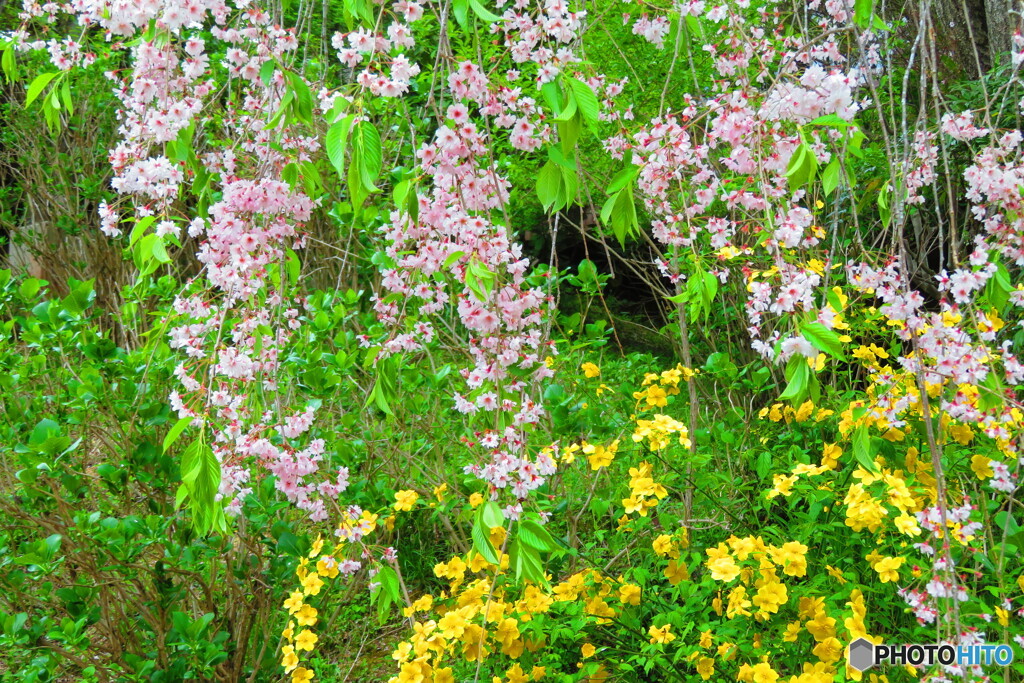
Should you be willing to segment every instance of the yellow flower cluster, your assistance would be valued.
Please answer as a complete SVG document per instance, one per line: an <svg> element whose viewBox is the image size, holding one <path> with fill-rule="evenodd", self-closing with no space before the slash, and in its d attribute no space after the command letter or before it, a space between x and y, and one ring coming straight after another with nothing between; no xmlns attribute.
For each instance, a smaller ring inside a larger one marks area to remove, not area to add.
<svg viewBox="0 0 1024 683"><path fill-rule="evenodd" d="M548 610L554 600L535 585L527 585L518 600L511 600L500 583L509 562L507 553L500 557L500 567L496 567L474 552L465 560L457 555L433 568L435 575L449 580L449 589L437 601L429 594L420 597L404 610L404 615L413 620L412 634L408 640L400 643L392 656L400 666L398 675L390 679L390 683L417 683L425 681L436 683L455 683L453 668L445 665L447 657L455 656L473 662L498 652L514 660L519 660L525 652L535 652L543 645L543 641L524 637L519 626L532 619L534 615ZM513 683L541 680L546 673L544 667L537 666L527 669L517 661L505 670L505 678ZM416 617L432 611L438 618ZM467 579L467 574L484 575Z"/></svg>
<svg viewBox="0 0 1024 683"><path fill-rule="evenodd" d="M325 553L325 542L319 535L312 545L307 557L302 557L296 570L296 576L300 584L300 589L291 592L283 604L289 615L289 620L282 634L285 643L281 649L281 664L286 674L290 672L292 683L305 683L312 680L316 674L310 669L299 665L301 652L309 653L313 651L319 639L318 635L312 630L319 621L319 611L308 602L308 598L319 596L325 584L324 579L333 579L339 575L338 564L335 554L340 553L344 543L336 545L329 553ZM316 563L311 567L311 560L315 559Z"/></svg>
<svg viewBox="0 0 1024 683"><path fill-rule="evenodd" d="M646 408L662 407L667 406L669 396L680 394L679 385L681 381L689 382L697 372L680 364L675 367L664 371L659 374L655 373L646 373L642 385L645 389L633 393L633 397L638 401L638 405L642 403Z"/></svg>
<svg viewBox="0 0 1024 683"><path fill-rule="evenodd" d="M652 476L653 467L650 462L643 461L638 467L629 469L631 495L621 501L627 515L636 512L645 517L649 509L658 505L658 503L668 495L666 488L661 484L655 482Z"/></svg>
<svg viewBox="0 0 1024 683"><path fill-rule="evenodd" d="M808 400L795 409L788 404L776 403L769 407L762 408L757 415L762 419L766 418L774 422L779 422L783 420L788 424L795 422L801 423L807 421L813 417L816 422L820 422L833 414L832 410L820 408L815 411L814 403Z"/></svg>
<svg viewBox="0 0 1024 683"><path fill-rule="evenodd" d="M686 548L690 544L687 529L683 528L681 532L681 539L667 534L659 535L652 543L653 550L661 557L669 558L669 562L662 574L674 586L690 578L689 568L684 561L680 559L680 548Z"/></svg>
<svg viewBox="0 0 1024 683"><path fill-rule="evenodd" d="M692 444L688 436L688 431L685 425L666 415L656 413L653 420L636 419L636 427L632 436L633 441L638 443L646 440L649 448L653 451L658 451L668 446L673 434L678 434L678 443L686 448L690 448Z"/></svg>
<svg viewBox="0 0 1024 683"><path fill-rule="evenodd" d="M859 481L850 485L844 500L846 507L846 524L856 532L866 528L872 532L877 532L890 513L887 503L899 513L893 516L893 523L899 532L912 537L920 535L921 531L917 523L915 513L924 507L928 490L914 494L904 478L902 470L891 470L884 468L877 473L872 473L859 466L852 475ZM913 453L915 468L918 472L918 480L921 473L926 473L927 467L916 460L916 449L910 449ZM885 484L881 494L881 499L872 494L871 487L875 484Z"/></svg>
<svg viewBox="0 0 1024 683"><path fill-rule="evenodd" d="M596 471L603 467L609 466L613 460L618 450L620 440L616 439L606 447L601 445L590 444L584 441L582 445L582 451L587 457L589 463L592 470Z"/></svg>
<svg viewBox="0 0 1024 683"><path fill-rule="evenodd" d="M755 618L765 620L788 601L788 590L778 577L779 568L786 576L799 577L806 575L806 560L807 546L795 541L788 542L780 546L766 545L760 537L747 536L743 538L733 537L713 548L706 549L708 559L705 564L714 580L729 583L739 577L742 583L730 592L726 613L729 620L738 616L753 616L748 607L757 607ZM740 566L739 562L755 561L758 566ZM752 596L747 593L750 587L757 590Z"/></svg>

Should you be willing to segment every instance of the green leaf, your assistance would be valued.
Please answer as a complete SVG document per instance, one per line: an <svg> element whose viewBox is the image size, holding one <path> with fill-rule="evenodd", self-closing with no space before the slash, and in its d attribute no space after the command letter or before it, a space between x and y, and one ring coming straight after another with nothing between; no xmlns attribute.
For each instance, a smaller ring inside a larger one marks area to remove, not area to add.
<svg viewBox="0 0 1024 683"><path fill-rule="evenodd" d="M603 207L601 213L601 221L611 227L614 235L619 242L620 246L624 248L627 236L632 235L638 226L637 216L631 186L627 186L610 196Z"/></svg>
<svg viewBox="0 0 1024 683"><path fill-rule="evenodd" d="M180 463L182 484L187 490L187 498L194 526L198 532L203 534L226 527L222 503L216 499L221 479L220 463L213 451L201 436L184 451Z"/></svg>
<svg viewBox="0 0 1024 683"><path fill-rule="evenodd" d="M344 159L349 133L353 122L355 118L355 114L349 114L340 121L333 124L326 134L325 145L329 160L337 171L340 177L344 177L345 160Z"/></svg>
<svg viewBox="0 0 1024 683"><path fill-rule="evenodd" d="M27 90L26 99L24 104L25 108L29 107L39 96L50 82L60 73L58 72L47 72L38 75L32 82Z"/></svg>
<svg viewBox="0 0 1024 683"><path fill-rule="evenodd" d="M490 23L494 23L502 21L502 17L495 14L489 11L483 6L479 0L470 0L470 5L476 15L481 18L481 19Z"/></svg>
<svg viewBox="0 0 1024 683"><path fill-rule="evenodd" d="M510 544L509 550L510 564L514 569L517 581L526 580L541 585L547 585L548 583L544 575L544 569L538 550L517 541Z"/></svg>
<svg viewBox="0 0 1024 683"><path fill-rule="evenodd" d="M485 302L490 299L495 280L495 275L481 262L474 256L470 261L466 268L465 284L478 299L480 302Z"/></svg>
<svg viewBox="0 0 1024 683"><path fill-rule="evenodd" d="M275 61L272 59L263 63L260 70L260 80L264 86L269 86L277 66Z"/></svg>
<svg viewBox="0 0 1024 683"><path fill-rule="evenodd" d="M292 286L294 286L298 284L301 269L301 264L296 252L289 248L286 248L286 260L285 264L289 280Z"/></svg>
<svg viewBox="0 0 1024 683"><path fill-rule="evenodd" d="M545 211L549 211L556 201L558 197L559 189L562 182L562 175L559 169L555 163L549 160L542 168L538 175L536 183L536 189L538 197Z"/></svg>
<svg viewBox="0 0 1024 683"><path fill-rule="evenodd" d="M878 469L874 461L875 459L874 455L871 451L871 438L869 430L866 425L860 425L855 430L853 436L853 450L855 458L862 467L872 473L877 473Z"/></svg>
<svg viewBox="0 0 1024 683"><path fill-rule="evenodd" d="M809 123L809 125L846 127L849 127L857 125L855 122L844 119L834 113L818 117Z"/></svg>
<svg viewBox="0 0 1024 683"><path fill-rule="evenodd" d="M838 157L834 157L822 173L821 177L822 181L822 186L826 197L830 196L839 185L840 177L840 163Z"/></svg>
<svg viewBox="0 0 1024 683"><path fill-rule="evenodd" d="M488 562L496 565L500 562L497 553L490 540L490 526L484 521L484 511L487 506L481 506L477 511L471 533L473 542L473 548Z"/></svg>
<svg viewBox="0 0 1024 683"><path fill-rule="evenodd" d="M454 0L452 4L453 13L460 27L465 31L468 27L468 20L469 0Z"/></svg>
<svg viewBox="0 0 1024 683"><path fill-rule="evenodd" d="M73 115L74 111L73 101L71 95L69 83L67 79L63 79L61 86L61 97L68 115Z"/></svg>
<svg viewBox="0 0 1024 683"><path fill-rule="evenodd" d="M164 438L162 446L162 449L165 454L170 447L180 436L187 427L192 422L193 418L189 417L180 418Z"/></svg>
<svg viewBox="0 0 1024 683"><path fill-rule="evenodd" d="M795 405L801 403L807 394L810 375L810 369L807 362L807 358L801 354L795 354L788 362L785 374L788 384L784 392L779 396L779 400L789 400Z"/></svg>
<svg viewBox="0 0 1024 683"><path fill-rule="evenodd" d="M605 192L610 195L617 192L633 182L639 173L639 167L631 164L619 171L613 178Z"/></svg>
<svg viewBox="0 0 1024 683"><path fill-rule="evenodd" d="M575 173L577 170L577 166L575 160L564 155L560 149L554 145L550 145L547 149L550 160L564 169Z"/></svg>
<svg viewBox="0 0 1024 683"><path fill-rule="evenodd" d="M550 552L555 550L559 547L545 527L533 520L528 519L519 524L519 539L525 544L540 551Z"/></svg>
<svg viewBox="0 0 1024 683"><path fill-rule="evenodd" d="M585 121L589 124L593 125L598 122L598 115L600 109L598 99L589 85L573 77L566 77L568 82L575 97L577 106Z"/></svg>
<svg viewBox="0 0 1024 683"><path fill-rule="evenodd" d="M873 0L854 0L854 23L858 26L863 29L868 27L873 13L873 8L874 4Z"/></svg>
<svg viewBox="0 0 1024 683"><path fill-rule="evenodd" d="M800 328L801 335L817 349L834 357L841 360L845 360L842 345L836 332L826 327L822 323L816 322L801 324Z"/></svg>
<svg viewBox="0 0 1024 683"><path fill-rule="evenodd" d="M568 94L568 99L564 107L558 115L554 117L554 121L566 122L575 118L577 111L577 102L571 91Z"/></svg>
<svg viewBox="0 0 1024 683"><path fill-rule="evenodd" d="M13 44L8 44L3 51L2 57L0 57L0 65L5 75L6 82L11 83L17 78L17 71L15 59L15 50Z"/></svg>
<svg viewBox="0 0 1024 683"><path fill-rule="evenodd" d="M877 203L881 220L884 227L888 229L891 219L891 212L889 204L889 195L891 188L889 183L885 183L879 192L877 199Z"/></svg>
<svg viewBox="0 0 1024 683"><path fill-rule="evenodd" d="M382 147L380 135L372 123L365 121L360 121L353 130L353 145L358 154L358 166L363 185L367 192L374 192L378 189L373 182L379 177L382 167Z"/></svg>
<svg viewBox="0 0 1024 683"><path fill-rule="evenodd" d="M795 191L807 183L812 182L817 170L817 160L814 154L806 143L801 143L794 153L790 160L785 174L789 181L790 190Z"/></svg>
<svg viewBox="0 0 1024 683"><path fill-rule="evenodd" d="M313 103L311 90L301 75L297 73L289 73L289 81L295 94L294 100L296 117L301 121L311 124L313 123L312 118Z"/></svg>
<svg viewBox="0 0 1024 683"><path fill-rule="evenodd" d="M489 528L500 526L504 526L505 522L505 516L500 506L494 501L487 501L481 506L480 511L484 524Z"/></svg>

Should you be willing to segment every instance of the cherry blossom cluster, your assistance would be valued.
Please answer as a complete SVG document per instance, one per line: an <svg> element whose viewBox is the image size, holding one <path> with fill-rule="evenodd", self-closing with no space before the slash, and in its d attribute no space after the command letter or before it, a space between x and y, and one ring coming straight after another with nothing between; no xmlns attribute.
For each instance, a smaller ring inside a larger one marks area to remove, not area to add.
<svg viewBox="0 0 1024 683"><path fill-rule="evenodd" d="M119 202L100 206L101 229L111 237L121 236L123 221L151 217L154 235L167 243L194 249L203 277L174 302L169 344L184 355L174 373L181 385L169 397L175 413L211 433L210 444L221 466L220 494L235 513L250 490L254 470L274 476L279 491L316 521L328 517L326 501L336 499L349 483L345 468L324 471L326 443L309 435L315 413L311 407L266 409L260 394L278 391L283 359L300 321L303 302L289 299L286 262L303 243L302 227L318 203L281 179L285 166L311 160L321 144L305 126L275 115L286 102L285 66L298 45L295 31L275 24L268 9L242 1L231 6L221 0L78 0L70 4L25 2L24 21L51 22L69 13L85 28L101 32L113 50L129 51L130 68L106 74L116 85L120 139L109 155ZM55 66L64 70L96 59L76 41L28 41L28 23L19 33L24 48L47 49ZM182 213L183 190L202 173L219 194L203 215ZM236 95L216 103L218 81L229 76ZM193 154L166 154L168 143L194 146ZM321 104L332 100L324 93Z"/></svg>

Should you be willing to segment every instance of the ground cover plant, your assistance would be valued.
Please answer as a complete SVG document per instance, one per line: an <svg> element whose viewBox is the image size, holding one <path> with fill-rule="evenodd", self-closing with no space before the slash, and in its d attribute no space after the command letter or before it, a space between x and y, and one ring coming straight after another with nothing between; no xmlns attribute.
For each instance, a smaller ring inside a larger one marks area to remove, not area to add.
<svg viewBox="0 0 1024 683"><path fill-rule="evenodd" d="M0 5L0 66L3 74L0 214L8 266L0 271L0 678L13 681L735 681L771 683L1024 680L1024 512L1021 503L1024 264L1024 39L1019 2L505 0L88 0L42 3ZM1005 645L1012 660L854 665L850 644Z"/></svg>

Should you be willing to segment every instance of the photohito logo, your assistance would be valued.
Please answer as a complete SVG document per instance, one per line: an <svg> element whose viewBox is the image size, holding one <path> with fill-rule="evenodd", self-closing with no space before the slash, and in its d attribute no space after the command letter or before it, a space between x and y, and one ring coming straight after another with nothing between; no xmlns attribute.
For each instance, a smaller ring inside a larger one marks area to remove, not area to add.
<svg viewBox="0 0 1024 683"><path fill-rule="evenodd" d="M967 666L1007 666L1014 661L1013 649L1005 644L954 645L948 644L936 644L876 645L864 638L860 638L850 643L849 650L848 663L850 667L862 672L875 666L884 664L897 665L931 666L937 664Z"/></svg>

